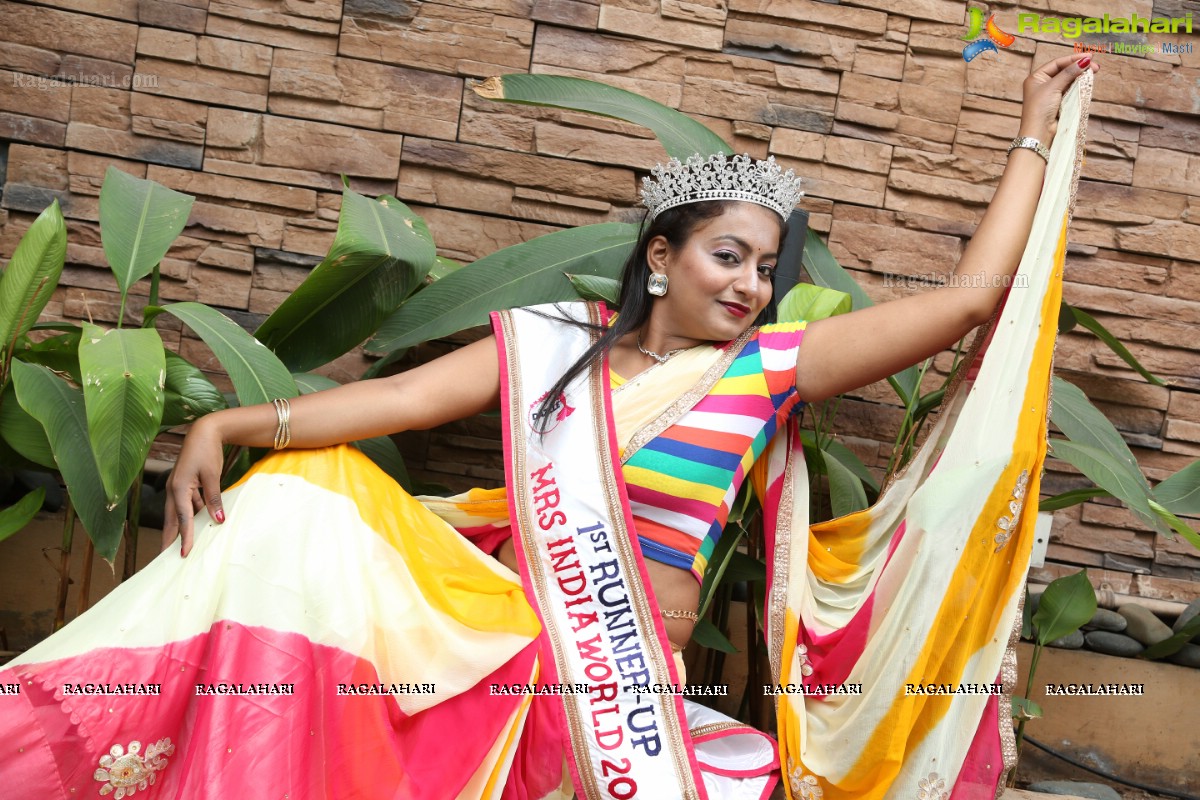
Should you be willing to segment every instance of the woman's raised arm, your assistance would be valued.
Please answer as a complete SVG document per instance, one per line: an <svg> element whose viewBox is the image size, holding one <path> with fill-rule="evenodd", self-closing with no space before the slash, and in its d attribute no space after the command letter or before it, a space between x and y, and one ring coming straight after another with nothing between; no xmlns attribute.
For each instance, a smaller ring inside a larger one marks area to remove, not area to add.
<svg viewBox="0 0 1200 800"><path fill-rule="evenodd" d="M1045 159L1027 148L1013 149L993 198L963 255L948 286L810 323L802 341L797 371L797 390L804 400L814 402L875 382L942 351L989 318L1019 263L1029 235L1045 172ZM1019 136L1036 138L1047 147L1054 134L1062 94L1081 73L1098 67L1077 54L1053 60L1031 73L1023 85L1024 100Z"/></svg>
<svg viewBox="0 0 1200 800"><path fill-rule="evenodd" d="M290 400L290 448L316 448L408 430L426 429L497 407L499 400L498 356L493 335L423 365L390 377L360 381ZM188 555L192 546L194 514L205 505L216 522L225 522L220 493L220 475L223 445L230 444L272 448L280 420L272 403L224 410L207 415L192 425L167 484L166 507L163 534L163 550L182 532L182 556Z"/></svg>

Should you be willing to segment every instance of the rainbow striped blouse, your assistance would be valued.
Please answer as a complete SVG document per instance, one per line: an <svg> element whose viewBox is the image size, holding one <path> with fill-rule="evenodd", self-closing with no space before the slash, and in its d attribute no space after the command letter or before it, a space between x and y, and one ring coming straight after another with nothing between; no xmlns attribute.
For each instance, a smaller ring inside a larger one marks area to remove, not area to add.
<svg viewBox="0 0 1200 800"><path fill-rule="evenodd" d="M779 426L804 406L796 391L795 376L798 350L806 322L764 325L748 342L707 395L673 425L637 450L624 464L623 472L640 545L646 558L688 570L700 581L710 556L728 518L729 511L749 470Z"/></svg>

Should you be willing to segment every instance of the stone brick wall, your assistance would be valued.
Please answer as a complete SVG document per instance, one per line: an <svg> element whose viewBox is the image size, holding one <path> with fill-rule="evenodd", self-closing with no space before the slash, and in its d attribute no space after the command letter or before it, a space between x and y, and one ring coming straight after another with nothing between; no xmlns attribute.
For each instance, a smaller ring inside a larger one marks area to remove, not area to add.
<svg viewBox="0 0 1200 800"><path fill-rule="evenodd" d="M0 211L0 255L8 257L33 216L57 196L69 221L69 264L48 313L113 323L117 297L104 265L96 220L98 187L109 164L197 196L190 224L162 267L165 300L202 299L251 327L300 281L333 239L342 173L364 194L394 193L426 217L443 254L464 261L561 226L636 218L636 180L663 153L647 132L618 121L483 102L468 90L471 79L525 70L600 79L681 109L755 157L773 154L809 178L805 206L837 257L881 300L916 290L912 282L950 272L986 206L1018 123L1021 81L1033 65L1072 50L1058 34L1021 35L1013 46L966 64L961 55L967 3L957 0L850 0L840 4L800 0L63 0L47 3L6 1L0 7L0 135L4 180ZM1098 318L1171 388L1148 386L1092 336L1072 331L1061 338L1057 368L1089 393L1124 433L1151 479L1160 479L1200 457L1200 100L1200 56L1102 56L1067 273L1066 298ZM1095 502L1060 512L1044 578L1084 565L1115 590L1187 599L1196 594L1200 557L1189 545L1154 536L1114 504ZM480 417L432 434L408 434L404 446L421 477L458 486L501 479L495 420ZM872 467L885 465L899 415L884 384L842 402L837 430ZM1200 10L1194 0L1037 0L1043 15L1179 15ZM163 322L164 338L220 380L215 363L195 337ZM1057 493L1083 481L1057 461L1048 468L1044 488ZM329 370L339 380L355 378L366 362L354 353ZM991 3L1003 28L1015 29L1016 5ZM937 358L930 387L945 375L949 353ZM1159 42L1159 35L1091 38Z"/></svg>

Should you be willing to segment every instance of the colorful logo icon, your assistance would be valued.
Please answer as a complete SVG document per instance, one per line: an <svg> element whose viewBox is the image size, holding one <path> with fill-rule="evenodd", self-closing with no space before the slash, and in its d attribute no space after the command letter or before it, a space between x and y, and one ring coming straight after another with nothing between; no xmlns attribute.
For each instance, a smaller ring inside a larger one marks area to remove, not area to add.
<svg viewBox="0 0 1200 800"><path fill-rule="evenodd" d="M968 33L960 39L969 42L963 49L963 57L965 61L969 62L982 53L986 51L998 52L997 45L1006 48L1015 42L1016 37L1001 30L996 23L994 14L989 16L984 24L984 13L980 8L969 7ZM984 38L979 37L984 34Z"/></svg>

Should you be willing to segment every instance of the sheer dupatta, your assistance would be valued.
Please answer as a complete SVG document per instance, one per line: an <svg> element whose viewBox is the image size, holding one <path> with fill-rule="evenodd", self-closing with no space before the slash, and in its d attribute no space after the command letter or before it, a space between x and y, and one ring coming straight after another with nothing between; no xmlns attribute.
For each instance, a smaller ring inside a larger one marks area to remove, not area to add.
<svg viewBox="0 0 1200 800"><path fill-rule="evenodd" d="M870 509L809 527L807 475L795 423L779 434L764 457L758 483L764 502L769 559L766 609L770 663L777 685L861 685L861 694L780 694L777 706L780 758L790 797L808 800L854 798L991 799L1016 761L1008 696L1016 686L1015 644L1046 446L1051 374L1068 228L1081 162L1093 77L1085 71L1064 97L1056 136L1032 230L1016 278L998 312L978 335L928 439Z"/></svg>

